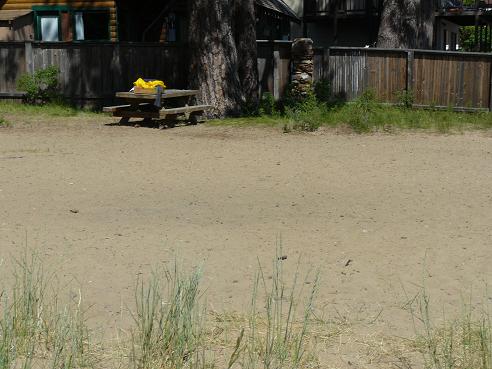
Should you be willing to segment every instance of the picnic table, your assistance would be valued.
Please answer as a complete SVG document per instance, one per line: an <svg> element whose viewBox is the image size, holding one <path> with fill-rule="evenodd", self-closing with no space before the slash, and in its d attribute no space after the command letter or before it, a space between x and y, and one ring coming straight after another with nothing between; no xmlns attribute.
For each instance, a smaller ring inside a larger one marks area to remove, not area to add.
<svg viewBox="0 0 492 369"><path fill-rule="evenodd" d="M190 100L198 94L198 90L185 90L169 89L162 92L160 96L161 106L156 106L157 93L116 92L115 97L124 100L127 104L121 105L104 107L102 111L111 113L115 117L121 117L120 123L128 123L131 118L141 118L145 120L149 120L156 119L168 121L176 121L178 117L183 116L193 123L197 123L203 119L203 113L212 107L208 105L189 105Z"/></svg>

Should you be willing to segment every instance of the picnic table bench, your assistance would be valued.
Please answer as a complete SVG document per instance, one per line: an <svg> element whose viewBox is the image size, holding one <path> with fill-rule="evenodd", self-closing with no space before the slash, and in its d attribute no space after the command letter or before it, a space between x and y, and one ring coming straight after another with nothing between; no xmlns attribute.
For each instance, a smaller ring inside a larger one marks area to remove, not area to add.
<svg viewBox="0 0 492 369"><path fill-rule="evenodd" d="M155 105L157 93L116 92L115 97L123 100L127 103L122 105L104 107L102 111L111 113L115 117L121 117L120 124L128 123L131 118L141 118L145 120L149 120L156 119L168 121L176 121L178 117L183 116L193 123L197 123L203 119L203 113L212 107L209 105L190 105L189 100L198 94L198 90L180 90L172 89L161 92L161 107ZM177 102L184 99L188 100L185 104Z"/></svg>

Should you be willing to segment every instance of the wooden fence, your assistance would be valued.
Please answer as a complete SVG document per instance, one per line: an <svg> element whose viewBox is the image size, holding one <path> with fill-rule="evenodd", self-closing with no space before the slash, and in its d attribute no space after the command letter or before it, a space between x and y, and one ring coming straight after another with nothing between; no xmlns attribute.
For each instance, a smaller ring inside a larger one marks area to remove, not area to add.
<svg viewBox="0 0 492 369"><path fill-rule="evenodd" d="M12 96L16 90L16 81L21 74L41 69L51 65L57 66L60 71L60 87L63 95L75 101L80 100L84 101L91 100L102 101L113 100L115 91L125 91L129 89L137 77L157 78L169 82L172 87L179 88L186 88L186 65L182 62L186 59L184 49L178 46L140 43L89 43L85 44L69 43L59 43L1 42L0 47L0 94L6 97Z"/></svg>
<svg viewBox="0 0 492 369"><path fill-rule="evenodd" d="M372 89L381 101L391 103L398 102L398 95L405 91L412 91L415 105L451 108L458 110L492 110L492 54L445 52L417 50L392 50L368 48L338 48L316 49L314 60L314 80L326 79L330 82L333 94L346 100L353 100L368 89ZM1 42L0 47L0 96L7 97L15 95L17 79L24 73L34 71L54 64L60 68L60 82L63 95L76 101L95 100L100 103L112 100L115 91L127 90L138 76L162 79L174 88L187 88L186 49L178 45L130 43L73 43ZM258 63L261 92L270 91L277 99L283 95L291 77L291 43L280 41L258 41Z"/></svg>
<svg viewBox="0 0 492 369"><path fill-rule="evenodd" d="M347 100L353 100L369 88L374 91L379 100L394 104L403 91L411 91L415 105L423 107L430 106L438 108L452 108L456 110L492 110L492 54L448 52L421 50L395 50L364 48L331 48L329 49L317 49L315 56L315 80L324 79L330 81L333 94Z"/></svg>

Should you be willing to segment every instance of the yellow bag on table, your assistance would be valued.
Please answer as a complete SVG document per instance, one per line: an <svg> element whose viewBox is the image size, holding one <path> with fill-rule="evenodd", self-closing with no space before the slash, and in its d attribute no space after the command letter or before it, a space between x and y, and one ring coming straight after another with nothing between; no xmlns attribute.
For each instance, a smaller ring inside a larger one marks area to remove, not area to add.
<svg viewBox="0 0 492 369"><path fill-rule="evenodd" d="M162 89L166 89L166 86L164 82L160 80L145 80L141 78L139 78L134 82L134 86L139 88L146 89L154 89L160 86Z"/></svg>
<svg viewBox="0 0 492 369"><path fill-rule="evenodd" d="M159 108L161 107L161 95L166 88L166 86L163 81L157 80L145 80L139 77L134 83L133 93L145 93L156 94L154 105Z"/></svg>

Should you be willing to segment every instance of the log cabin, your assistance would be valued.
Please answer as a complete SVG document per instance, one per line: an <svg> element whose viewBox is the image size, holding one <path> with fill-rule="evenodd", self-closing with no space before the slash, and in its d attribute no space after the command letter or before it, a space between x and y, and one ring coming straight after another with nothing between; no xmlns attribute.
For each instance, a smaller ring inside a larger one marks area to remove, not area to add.
<svg viewBox="0 0 492 369"><path fill-rule="evenodd" d="M187 27L185 1L167 0L64 0L0 0L0 40L9 41L18 41L33 40L51 42L63 41L67 42L102 41L145 42L172 42L184 39ZM260 39L291 39L291 23L300 23L300 18L281 0L256 0L257 12L257 26Z"/></svg>
<svg viewBox="0 0 492 369"><path fill-rule="evenodd" d="M116 7L115 0L102 0L98 1L76 0L59 1L55 0L36 0L32 1L22 0L0 0L0 40L18 41L29 40L37 40L50 42L57 41L105 41L116 40L118 36Z"/></svg>

